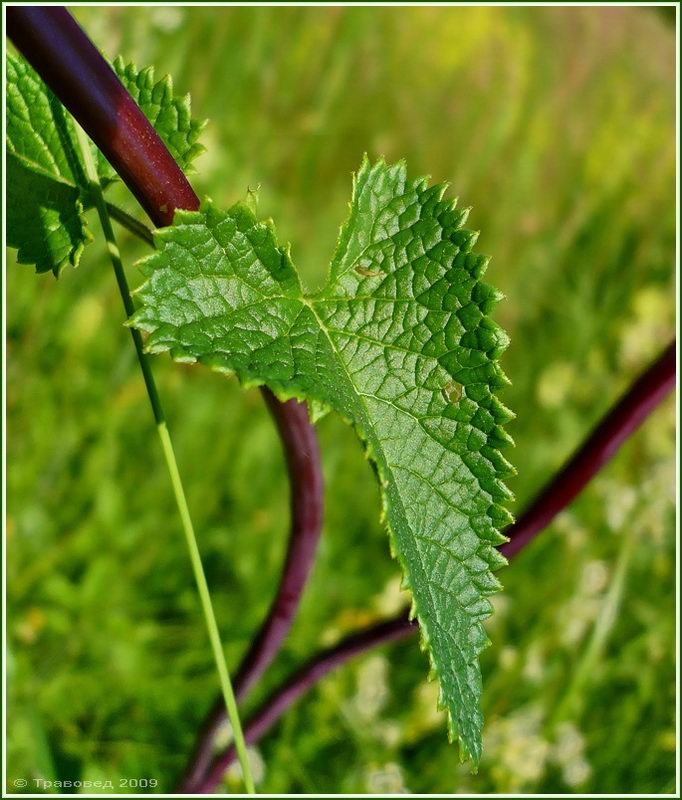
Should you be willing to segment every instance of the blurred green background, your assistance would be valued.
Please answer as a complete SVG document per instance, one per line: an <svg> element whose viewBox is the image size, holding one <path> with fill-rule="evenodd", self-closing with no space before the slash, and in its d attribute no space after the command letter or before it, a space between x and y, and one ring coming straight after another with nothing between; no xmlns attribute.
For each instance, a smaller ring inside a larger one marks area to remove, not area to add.
<svg viewBox="0 0 682 800"><path fill-rule="evenodd" d="M224 205L260 185L259 212L273 218L310 285L321 283L350 194L351 175L364 153L408 160L410 172L448 180L480 230L479 249L493 256L487 278L508 296L495 315L513 337L503 365L514 384L502 398L519 416L512 426L518 512L638 372L675 335L674 26L662 15L638 8L169 8L159 7L75 8L98 47L173 75L178 91L191 91L196 116L211 118L193 185ZM8 260L7 450L9 635L8 780L155 778L169 792L180 772L200 720L216 693L216 678L166 474L114 281L100 242L57 282ZM260 792L674 792L674 690L674 402L671 397L569 510L500 576L505 588L489 626L493 643L484 656L485 759L475 777L449 744L416 640L382 648L343 667L320 683L252 752ZM258 392L242 392L233 380L158 358L154 363L182 467L230 664L235 666L268 607L276 583L288 529L288 488L279 443ZM315 649L400 608L406 600L380 524L376 482L353 433L332 415L319 424L327 488L326 522L317 565L286 648L248 703L249 708ZM130 266L144 248L121 231L125 260ZM230 772L223 789L240 791L237 772Z"/></svg>

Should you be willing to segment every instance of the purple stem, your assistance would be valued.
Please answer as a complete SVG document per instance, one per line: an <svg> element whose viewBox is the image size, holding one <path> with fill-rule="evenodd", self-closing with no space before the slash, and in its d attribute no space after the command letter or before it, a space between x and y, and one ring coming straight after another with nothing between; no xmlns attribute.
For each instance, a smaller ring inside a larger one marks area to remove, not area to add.
<svg viewBox="0 0 682 800"><path fill-rule="evenodd" d="M65 8L57 6L8 6L6 12L7 32L10 38L54 93L92 139L140 203L155 225L171 225L175 208L194 210L199 209L199 199L159 136L103 57Z"/></svg>
<svg viewBox="0 0 682 800"><path fill-rule="evenodd" d="M250 688L271 662L290 628L313 563L322 523L323 485L317 440L309 421L306 405L293 400L283 404L278 402L269 390L265 389L263 394L278 428L285 452L290 476L291 531L286 560L277 593L271 605L267 618L242 661L234 680L234 689L237 700L242 700ZM202 778L211 761L215 734L226 718L224 702L218 697L198 733L193 751L177 791L181 793L191 793Z"/></svg>
<svg viewBox="0 0 682 800"><path fill-rule="evenodd" d="M514 556L555 518L582 490L591 479L615 454L619 448L634 432L675 386L676 376L676 344L674 340L637 380L596 426L580 447L555 476L549 481L515 523L504 532L511 540L500 547L500 551L508 558Z"/></svg>
<svg viewBox="0 0 682 800"><path fill-rule="evenodd" d="M156 225L171 225L175 209L197 210L199 199L163 142L105 60L65 8L56 6L13 6L7 8L7 32L13 42L103 153ZM235 683L236 697L242 697L275 657L292 623L313 562L322 522L323 484L317 437L308 417L307 405L293 400L281 404L268 389L263 389L263 395L277 426L285 453L290 478L291 530L287 556L278 591L263 625L240 666ZM221 699L204 725L205 743L200 736L195 752L202 769L208 764L212 734L225 716Z"/></svg>
<svg viewBox="0 0 682 800"><path fill-rule="evenodd" d="M676 372L675 358L676 344L674 340L662 354L637 380L601 421L553 480L541 491L517 521L505 531L512 539L500 548L510 560L516 555L568 505L590 480L613 456L620 446L639 426L674 388ZM410 622L404 610L395 618L349 636L332 649L323 651L312 659L267 698L245 725L243 734L250 745L260 739L297 700L328 672L356 655L388 642L404 638L416 631L416 623ZM230 747L215 758L203 781L193 785L192 792L209 794L218 786L226 769L235 759L234 747Z"/></svg>
<svg viewBox="0 0 682 800"><path fill-rule="evenodd" d="M319 653L311 659L265 700L257 712L249 719L244 728L244 733L247 744L252 744L259 740L295 702L330 671L355 656L377 646L402 639L416 632L418 628L418 623L409 621L406 610L395 618L350 635L335 646ZM192 788L193 793L210 794L220 782L227 767L233 762L235 757L234 749L231 745L223 754L216 757L204 779Z"/></svg>

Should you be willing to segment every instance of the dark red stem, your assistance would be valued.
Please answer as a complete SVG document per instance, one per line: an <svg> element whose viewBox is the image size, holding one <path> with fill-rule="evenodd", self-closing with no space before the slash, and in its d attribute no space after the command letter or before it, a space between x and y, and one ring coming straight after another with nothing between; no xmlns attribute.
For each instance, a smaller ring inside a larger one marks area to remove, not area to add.
<svg viewBox="0 0 682 800"><path fill-rule="evenodd" d="M589 481L613 456L619 447L674 388L676 371L675 358L676 345L673 341L653 364L640 376L626 393L606 415L553 480L541 491L515 524L505 531L512 539L500 548L510 560L529 544L584 487ZM254 743L270 729L289 707L328 672L358 654L385 643L406 637L416 631L416 624L409 621L405 611L395 618L349 636L337 646L314 657L278 689L271 694L245 725L244 732L247 743ZM235 759L235 750L231 747L215 758L204 780L192 787L192 792L208 794L219 784L226 769Z"/></svg>
<svg viewBox="0 0 682 800"><path fill-rule="evenodd" d="M271 662L278 651L291 625L313 563L322 523L323 485L317 440L309 421L306 405L293 399L282 405L267 388L263 394L278 428L285 452L290 477L291 530L286 560L277 593L271 605L267 618L241 664L234 680L234 688L237 699L241 700ZM203 777L211 761L215 734L226 717L223 700L219 697L198 732L193 751L178 789L182 793L191 793Z"/></svg>
<svg viewBox="0 0 682 800"><path fill-rule="evenodd" d="M615 454L624 441L633 434L641 424L675 386L676 376L676 344L674 340L653 364L637 379L617 403L603 418L582 445L541 491L513 525L504 532L511 539L499 549L508 559L516 554L553 520L582 490L591 479Z"/></svg>
<svg viewBox="0 0 682 800"><path fill-rule="evenodd" d="M402 639L417 631L417 623L408 620L406 611L394 619L386 621L347 637L337 645L321 652L311 659L280 687L267 698L256 713L246 723L244 733L247 744L252 744L260 739L284 713L295 702L330 671L355 656L379 645ZM235 758L234 748L230 747L214 760L209 771L201 783L192 788L192 793L210 794L220 782L225 771Z"/></svg>
<svg viewBox="0 0 682 800"><path fill-rule="evenodd" d="M185 176L152 126L100 53L65 8L57 6L8 6L6 10L7 33L12 41L99 148L157 226L170 225L176 208L194 210L199 207L199 200Z"/></svg>
<svg viewBox="0 0 682 800"><path fill-rule="evenodd" d="M171 224L175 209L196 210L200 201L163 142L105 60L65 8L56 6L12 6L7 8L7 32L13 42L104 154L155 224L160 226ZM238 697L242 696L272 661L292 623L313 562L322 522L323 484L317 437L308 417L307 405L293 400L282 404L265 388L263 394L278 429L287 461L291 490L291 533L286 561L278 590L266 620L241 665L235 683ZM207 746L199 739L197 755L201 759L225 713L222 700L206 722Z"/></svg>

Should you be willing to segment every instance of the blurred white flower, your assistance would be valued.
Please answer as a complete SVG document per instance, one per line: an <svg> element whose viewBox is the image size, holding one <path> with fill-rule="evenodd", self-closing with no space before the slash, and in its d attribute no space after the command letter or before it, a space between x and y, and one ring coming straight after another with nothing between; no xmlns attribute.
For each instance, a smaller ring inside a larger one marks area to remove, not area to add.
<svg viewBox="0 0 682 800"><path fill-rule="evenodd" d="M225 719L220 725L216 732L214 739L214 750L217 752L226 748L232 743L233 739L232 727L229 720Z"/></svg>
<svg viewBox="0 0 682 800"><path fill-rule="evenodd" d="M499 665L506 670L511 669L516 663L518 655L517 649L513 646L507 645L502 648L499 655Z"/></svg>
<svg viewBox="0 0 682 800"><path fill-rule="evenodd" d="M674 308L670 301L670 295L663 286L649 286L635 293L632 303L632 315L630 321L624 327L620 350L620 360L625 367L640 368L660 350L662 342L669 340L674 335L674 319L671 315Z"/></svg>
<svg viewBox="0 0 682 800"><path fill-rule="evenodd" d="M254 747L247 747L247 754L250 768L254 783L258 785L264 780L266 771L265 767L265 763L258 749ZM239 762L235 760L226 771L224 780L229 785L233 786L236 784L241 786L242 782L242 771Z"/></svg>
<svg viewBox="0 0 682 800"><path fill-rule="evenodd" d="M662 458L651 466L646 475L636 488L615 480L604 480L597 483L599 490L604 500L607 522L614 532L626 533L646 539L647 543L664 544L667 535L674 531L666 512L672 510L675 499L675 469L674 458ZM668 444L672 447L672 436Z"/></svg>
<svg viewBox="0 0 682 800"><path fill-rule="evenodd" d="M559 639L565 646L572 647L580 641L596 618L601 606L601 601L599 597L590 598L578 595L558 609Z"/></svg>
<svg viewBox="0 0 682 800"><path fill-rule="evenodd" d="M402 729L400 724L394 720L382 720L374 724L373 732L378 739L389 747L395 747L400 743L402 736Z"/></svg>
<svg viewBox="0 0 682 800"><path fill-rule="evenodd" d="M575 368L572 364L565 362L556 362L545 368L541 374L536 387L536 393L540 403L549 408L557 408L564 404L572 389L578 381Z"/></svg>
<svg viewBox="0 0 682 800"><path fill-rule="evenodd" d="M368 792L372 794L386 794L409 793L409 791L405 785L401 767L396 763L390 762L383 765L374 767L368 770L366 779Z"/></svg>
<svg viewBox="0 0 682 800"><path fill-rule="evenodd" d="M381 593L375 596L373 604L376 610L384 616L390 616L396 614L402 609L408 605L410 600L410 594L405 590L401 589L402 578L397 574L386 583Z"/></svg>
<svg viewBox="0 0 682 800"><path fill-rule="evenodd" d="M605 562L600 560L594 560L585 564L581 572L580 587L579 592L590 595L598 594L604 590L609 580L609 571Z"/></svg>
<svg viewBox="0 0 682 800"><path fill-rule="evenodd" d="M389 698L388 677L388 661L382 655L369 657L360 667L357 673L357 692L348 704L348 711L354 717L366 722L373 720L378 716Z"/></svg>
<svg viewBox="0 0 682 800"><path fill-rule="evenodd" d="M553 524L556 530L563 535L568 546L573 550L582 550L588 539L588 533L584 526L578 521L569 509L560 513L556 518Z"/></svg>
<svg viewBox="0 0 682 800"><path fill-rule="evenodd" d="M565 767L562 772L562 776L564 781L568 786L575 787L585 782L591 773L591 768L589 764L583 757L572 762Z"/></svg>
<svg viewBox="0 0 682 800"><path fill-rule="evenodd" d="M607 523L612 531L617 533L622 532L624 525L629 522L638 500L638 492L635 487L613 480L604 480L599 483L599 491L604 499L604 503Z"/></svg>
<svg viewBox="0 0 682 800"><path fill-rule="evenodd" d="M585 740L582 734L575 724L571 722L564 722L557 726L555 734L555 741L550 754L550 760L558 766L561 770L563 780L568 786L575 787L585 782L591 773L591 767L584 756Z"/></svg>
<svg viewBox="0 0 682 800"><path fill-rule="evenodd" d="M530 683L538 683L542 680L544 673L544 654L542 649L542 645L538 642L534 642L527 648L525 660L522 672L523 677Z"/></svg>
<svg viewBox="0 0 682 800"><path fill-rule="evenodd" d="M170 33L178 29L182 24L184 20L184 9L176 6L166 6L160 5L152 8L149 12L149 21L152 26L165 33Z"/></svg>
<svg viewBox="0 0 682 800"><path fill-rule="evenodd" d="M543 712L541 708L530 705L506 717L492 719L484 732L484 757L490 766L491 774L499 792L514 793L533 789L544 775L550 752L550 743L543 737Z"/></svg>
<svg viewBox="0 0 682 800"><path fill-rule="evenodd" d="M558 725L556 729L555 743L552 749L552 760L559 765L566 765L579 756L582 756L584 748L584 739L578 728L571 722L565 722Z"/></svg>

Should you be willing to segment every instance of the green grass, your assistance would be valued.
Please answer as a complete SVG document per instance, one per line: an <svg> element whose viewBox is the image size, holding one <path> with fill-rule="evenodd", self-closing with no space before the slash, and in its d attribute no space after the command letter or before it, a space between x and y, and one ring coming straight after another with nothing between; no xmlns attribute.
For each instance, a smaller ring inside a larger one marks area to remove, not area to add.
<svg viewBox="0 0 682 800"><path fill-rule="evenodd" d="M502 399L519 415L512 427L518 511L636 374L674 336L674 32L663 17L641 9L554 8L159 8L76 8L77 16L105 52L173 73L178 91L191 91L196 114L211 118L194 186L226 204L260 184L259 212L272 216L311 286L321 283L350 194L350 174L364 154L407 159L411 172L449 180L481 232L479 247L492 256L488 278L508 295L495 315L513 337L503 365L514 383ZM7 260L9 709L8 779L107 780L153 777L168 792L181 770L195 730L218 688L171 492L104 248L97 243L57 282ZM449 744L416 641L385 647L331 674L259 744L261 792L564 792L672 792L675 772L674 677L674 403L670 399L558 522L500 576L505 588L489 627L493 645L484 655L485 753L478 776L472 776ZM233 669L265 612L277 580L288 528L287 481L277 437L257 392L242 392L232 380L158 357L154 364L176 446L230 664ZM327 488L327 513L318 562L287 646L248 706L318 647L401 607L398 575L379 521L375 479L352 432L331 415L319 424ZM120 233L127 265L144 247Z"/></svg>

